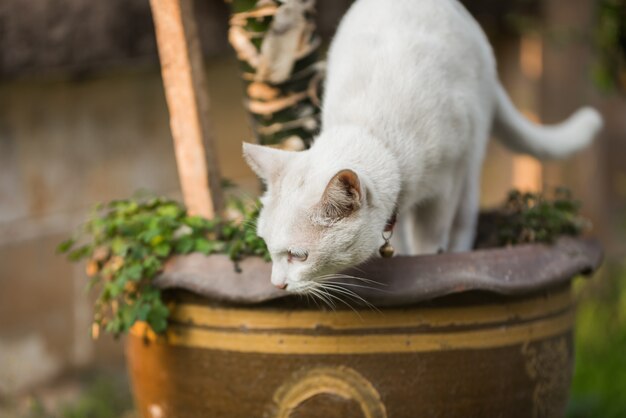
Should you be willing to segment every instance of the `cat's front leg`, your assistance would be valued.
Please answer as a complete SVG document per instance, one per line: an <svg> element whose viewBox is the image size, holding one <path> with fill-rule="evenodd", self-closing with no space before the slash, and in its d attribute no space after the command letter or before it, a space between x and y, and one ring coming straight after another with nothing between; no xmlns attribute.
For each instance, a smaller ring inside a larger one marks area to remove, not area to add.
<svg viewBox="0 0 626 418"><path fill-rule="evenodd" d="M413 227L406 224L413 221L407 218L407 213L398 215L396 225L392 236L390 242L394 249L396 255L413 255L415 245L413 241ZM384 242L381 235L381 246Z"/></svg>
<svg viewBox="0 0 626 418"><path fill-rule="evenodd" d="M402 217L402 222L399 226L401 230L407 255L430 254L448 250L450 233L456 209L456 198L452 203L450 199L437 198L426 202L422 203L409 211Z"/></svg>
<svg viewBox="0 0 626 418"><path fill-rule="evenodd" d="M469 251L473 248L476 232L479 210L480 188L480 174L481 164L475 164L473 169L468 171L465 177L464 184L458 204L456 213L450 233L449 250L453 252L458 252Z"/></svg>

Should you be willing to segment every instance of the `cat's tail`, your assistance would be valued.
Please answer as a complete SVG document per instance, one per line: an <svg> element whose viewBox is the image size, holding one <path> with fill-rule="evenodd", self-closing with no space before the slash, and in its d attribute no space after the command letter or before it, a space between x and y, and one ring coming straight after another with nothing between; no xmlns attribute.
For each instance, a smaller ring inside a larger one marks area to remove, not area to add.
<svg viewBox="0 0 626 418"><path fill-rule="evenodd" d="M530 121L515 108L503 87L498 82L495 117L494 122L494 133L498 139L513 151L529 154L541 159L554 159L563 158L575 152L584 148L591 143L594 137L601 129L603 125L602 117L595 109L588 107L581 108L566 120L558 124L547 126L540 126Z"/></svg>

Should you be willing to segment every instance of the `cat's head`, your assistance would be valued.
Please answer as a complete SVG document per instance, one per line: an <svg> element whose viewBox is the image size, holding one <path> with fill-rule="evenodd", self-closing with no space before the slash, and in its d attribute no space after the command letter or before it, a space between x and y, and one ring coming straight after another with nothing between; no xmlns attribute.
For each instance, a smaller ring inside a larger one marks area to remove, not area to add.
<svg viewBox="0 0 626 418"><path fill-rule="evenodd" d="M260 199L263 205L257 225L257 234L265 240L273 261L271 282L276 286L294 292L306 292L314 282L323 280L330 275L362 262L374 254L378 246L384 221L378 221L379 216L372 216L374 211L369 198L371 191L367 179L349 167L336 166L326 161L319 161L311 150L299 152L286 151L244 143L244 156L250 166L265 183L267 187L265 195Z"/></svg>

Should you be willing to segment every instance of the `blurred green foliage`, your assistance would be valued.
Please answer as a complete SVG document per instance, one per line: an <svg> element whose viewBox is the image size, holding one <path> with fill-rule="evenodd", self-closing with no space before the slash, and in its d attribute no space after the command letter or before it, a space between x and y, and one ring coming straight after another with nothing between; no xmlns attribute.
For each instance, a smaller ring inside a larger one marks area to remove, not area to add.
<svg viewBox="0 0 626 418"><path fill-rule="evenodd" d="M94 310L93 336L97 337L101 328L115 335L127 332L136 321L145 321L157 334L166 330L169 310L162 301L160 290L152 284L153 279L161 272L165 262L172 255L198 252L208 255L218 253L227 254L235 262L247 255L260 256L269 261L270 257L264 242L256 234L256 220L260 209L257 202L233 198L229 201L227 213L231 215L228 219L207 219L197 216L190 216L179 202L162 198L120 200L96 207L91 216L75 237L60 244L58 248L59 252L66 253L71 261L87 260L87 273L91 278L90 287L96 287L99 291Z"/></svg>
<svg viewBox="0 0 626 418"><path fill-rule="evenodd" d="M63 407L60 416L64 418L119 418L126 414L133 409L130 391L121 389L108 380L100 378L96 380L88 386L83 395L74 403Z"/></svg>
<svg viewBox="0 0 626 418"><path fill-rule="evenodd" d="M594 65L593 76L598 87L606 91L618 90L626 94L626 0L599 0L597 8L597 22L594 39L597 58Z"/></svg>
<svg viewBox="0 0 626 418"><path fill-rule="evenodd" d="M577 293L580 300L577 313L576 334L576 360L574 377L568 414L568 418L622 418L626 416L626 345L626 264L608 266L589 283L582 283Z"/></svg>
<svg viewBox="0 0 626 418"><path fill-rule="evenodd" d="M140 418L134 411L133 402L127 378L125 374L105 372L97 372L93 371L86 374L71 378L76 380L73 384L79 384L81 389L74 399L54 403L46 407L41 397L32 395L28 400L27 404L23 406L0 410L0 416L9 418Z"/></svg>
<svg viewBox="0 0 626 418"><path fill-rule="evenodd" d="M560 187L550 192L536 193L522 192L515 190L511 191L503 205L498 210L499 216L493 219L497 233L497 245L501 246L539 242L553 242L557 237L565 235L576 236L580 234L588 223L579 213L581 205L579 201L575 200L568 189Z"/></svg>
<svg viewBox="0 0 626 418"><path fill-rule="evenodd" d="M525 13L520 10L515 10L506 16L505 20L507 28L518 34L526 34L530 33L539 34L549 43L556 46L565 46L573 44L585 45L593 50L593 61L590 75L597 88L605 92L620 92L626 95L626 0L597 0L594 5L591 26L584 26L580 27L557 25L541 18L541 14L536 10L532 13ZM517 5L529 4L528 0L517 0L512 4ZM569 7L564 1L562 7Z"/></svg>

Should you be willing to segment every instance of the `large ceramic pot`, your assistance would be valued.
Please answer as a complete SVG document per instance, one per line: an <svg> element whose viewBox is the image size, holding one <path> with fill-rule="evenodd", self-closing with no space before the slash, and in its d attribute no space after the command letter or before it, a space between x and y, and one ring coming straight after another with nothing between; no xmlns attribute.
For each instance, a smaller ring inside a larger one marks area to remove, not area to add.
<svg viewBox="0 0 626 418"><path fill-rule="evenodd" d="M184 290L167 291L174 311L167 335L156 337L140 323L133 330L128 341L127 356L137 405L143 417L193 418L198 417L408 417L562 417L567 401L573 362L572 333L574 322L574 308L570 289L571 279L577 272L593 270L601 260L597 246L585 241L569 241L559 246L527 246L514 249L482 251L465 254L416 257L379 261L364 269L377 278L387 270L392 294L395 280L421 281L423 299L414 286L411 306L329 311L305 306L290 299L265 296L272 301L253 306L218 303ZM436 272L442 280L427 279ZM255 274L265 274L257 268Z"/></svg>

